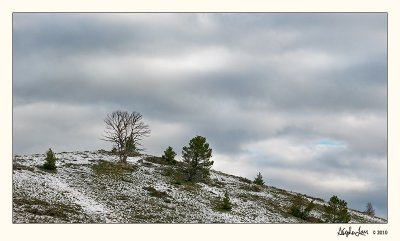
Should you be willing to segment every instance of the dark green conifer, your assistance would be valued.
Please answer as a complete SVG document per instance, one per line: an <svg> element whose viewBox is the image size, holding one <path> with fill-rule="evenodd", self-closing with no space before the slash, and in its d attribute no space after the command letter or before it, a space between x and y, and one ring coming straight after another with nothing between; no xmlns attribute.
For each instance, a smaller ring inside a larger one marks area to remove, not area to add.
<svg viewBox="0 0 400 241"><path fill-rule="evenodd" d="M262 186L265 184L262 176L260 172L259 172L253 182L255 184Z"/></svg>
<svg viewBox="0 0 400 241"><path fill-rule="evenodd" d="M50 147L50 149L46 152L46 156L45 161L46 161L43 166L43 168L47 169L48 170L56 170L56 160L57 160L53 152Z"/></svg>
<svg viewBox="0 0 400 241"><path fill-rule="evenodd" d="M197 136L190 140L189 146L183 147L182 154L183 160L185 164L185 170L187 177L187 181L201 181L208 177L210 173L209 171L214 162L210 159L212 155L212 150L207 142L205 137Z"/></svg>
<svg viewBox="0 0 400 241"><path fill-rule="evenodd" d="M161 157L169 164L175 164L176 162L177 161L173 158L175 158L176 154L172 147L170 146L164 151L164 155Z"/></svg>
<svg viewBox="0 0 400 241"><path fill-rule="evenodd" d="M225 191L224 198L222 199L221 208L222 210L231 211L232 207L232 203L230 201L229 195L227 191Z"/></svg>
<svg viewBox="0 0 400 241"><path fill-rule="evenodd" d="M335 223L348 223L351 219L351 217L349 213L348 214L347 202L338 198L338 197L334 195L330 199L328 203L329 205L325 207L325 215L324 215L326 222Z"/></svg>

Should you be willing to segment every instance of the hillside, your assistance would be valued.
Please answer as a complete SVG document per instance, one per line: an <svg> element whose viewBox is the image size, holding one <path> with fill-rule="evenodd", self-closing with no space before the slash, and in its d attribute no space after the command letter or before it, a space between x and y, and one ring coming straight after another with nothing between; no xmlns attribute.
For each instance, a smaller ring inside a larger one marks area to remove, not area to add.
<svg viewBox="0 0 400 241"><path fill-rule="evenodd" d="M323 221L323 207L326 203L321 199L303 196L310 201L314 200L316 207L311 213L311 217L306 221L288 214L295 193L269 186L261 187L251 183L248 179L212 170L210 180L206 183L190 183L182 182L176 175L176 167L170 166L163 163L160 158L151 156L133 157L128 158L129 165L120 165L116 164L117 157L104 151L95 152L70 152L56 153L57 161L57 172L45 171L41 166L44 162L45 155L41 154L22 156L15 156L13 162L13 223L20 223L288 223L319 222ZM369 216L354 210L350 210L352 223L387 223L384 219ZM217 208L219 201L224 195L226 190L229 194L233 207L231 211L223 211Z"/></svg>

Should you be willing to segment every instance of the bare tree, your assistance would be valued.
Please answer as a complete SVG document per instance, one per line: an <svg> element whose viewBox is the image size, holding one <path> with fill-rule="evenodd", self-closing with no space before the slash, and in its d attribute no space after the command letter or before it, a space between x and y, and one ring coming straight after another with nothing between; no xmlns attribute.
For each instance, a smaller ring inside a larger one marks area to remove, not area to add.
<svg viewBox="0 0 400 241"><path fill-rule="evenodd" d="M374 217L375 215L375 210L370 202L368 202L366 206L366 210L363 212L370 216Z"/></svg>
<svg viewBox="0 0 400 241"><path fill-rule="evenodd" d="M142 120L142 115L137 112L128 113L127 111L121 111L119 110L107 115L104 121L106 124L106 128L103 140L113 142L115 146L117 153L121 162L126 162L127 157L143 149L138 147L141 146L140 142L144 137L149 136L150 132L149 126L145 124Z"/></svg>

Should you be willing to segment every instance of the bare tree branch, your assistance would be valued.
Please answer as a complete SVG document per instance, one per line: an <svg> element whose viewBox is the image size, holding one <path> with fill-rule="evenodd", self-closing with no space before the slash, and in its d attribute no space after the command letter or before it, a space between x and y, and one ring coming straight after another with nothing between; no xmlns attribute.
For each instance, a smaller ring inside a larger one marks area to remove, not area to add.
<svg viewBox="0 0 400 241"><path fill-rule="evenodd" d="M121 111L119 110L107 115L104 121L106 125L106 128L103 136L103 140L115 143L118 154L121 162L126 162L127 157L131 152L142 150L137 147L141 145L140 141L145 137L150 136L150 131L149 126L145 124L142 120L143 116L137 112L128 113L127 111ZM128 150L128 148L134 148L137 150ZM132 143L127 142L129 139Z"/></svg>

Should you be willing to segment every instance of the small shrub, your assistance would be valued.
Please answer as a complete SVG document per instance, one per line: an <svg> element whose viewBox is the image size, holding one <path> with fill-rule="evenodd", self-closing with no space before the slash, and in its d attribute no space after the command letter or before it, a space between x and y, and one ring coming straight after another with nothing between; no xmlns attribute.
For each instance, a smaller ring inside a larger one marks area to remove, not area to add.
<svg viewBox="0 0 400 241"><path fill-rule="evenodd" d="M13 170L26 170L34 172L32 171L36 170L32 167L26 166L16 162L14 162L13 165Z"/></svg>
<svg viewBox="0 0 400 241"><path fill-rule="evenodd" d="M255 184L260 185L258 186L262 186L264 185L264 181L260 172L259 172L256 177L254 181L252 182Z"/></svg>
<svg viewBox="0 0 400 241"><path fill-rule="evenodd" d="M243 177L239 177L239 181L250 184L253 182L251 180Z"/></svg>
<svg viewBox="0 0 400 241"><path fill-rule="evenodd" d="M147 192L151 195L149 196L160 198L169 197L169 195L164 191L159 191L154 188L155 187L149 186L147 187L143 187L144 190L149 191Z"/></svg>
<svg viewBox="0 0 400 241"><path fill-rule="evenodd" d="M162 165L166 164L165 160L163 158L155 156L148 156L144 158L145 161L158 164L164 164Z"/></svg>
<svg viewBox="0 0 400 241"><path fill-rule="evenodd" d="M229 195L227 191L225 191L224 196L224 198L223 198L217 202L217 210L222 211L231 211L233 206L233 205L230 200Z"/></svg>
<svg viewBox="0 0 400 241"><path fill-rule="evenodd" d="M309 202L304 198L299 195L297 195L293 197L292 202L289 213L296 217L301 218L299 219L307 220L309 217L310 212L311 212L314 207L315 206L313 202Z"/></svg>
<svg viewBox="0 0 400 241"><path fill-rule="evenodd" d="M215 179L209 180L206 182L205 183L210 186L214 187L221 188L225 187L225 183L221 181L220 182L217 178L213 178Z"/></svg>
<svg viewBox="0 0 400 241"><path fill-rule="evenodd" d="M117 163L105 161L104 162L103 160L98 163L94 165L92 165L92 170L98 175L120 175L128 172L132 172L136 170L136 166L131 164L127 164L119 162Z"/></svg>
<svg viewBox="0 0 400 241"><path fill-rule="evenodd" d="M171 184L176 185L182 185L188 182L184 173L184 172L181 167L173 168L175 167L169 166L168 167L163 169L161 173L162 175L167 176L169 177L170 181Z"/></svg>
<svg viewBox="0 0 400 241"><path fill-rule="evenodd" d="M50 149L46 152L46 156L45 161L46 161L43 166L44 169L51 170L56 170L56 160L57 160L53 152L50 147Z"/></svg>
<svg viewBox="0 0 400 241"><path fill-rule="evenodd" d="M255 192L259 192L263 189L258 185L257 184L255 185L250 185L249 190Z"/></svg>
<svg viewBox="0 0 400 241"><path fill-rule="evenodd" d="M254 184L242 184L244 185L240 185L240 188L246 191L257 192L258 192L262 191L262 187L258 185Z"/></svg>

